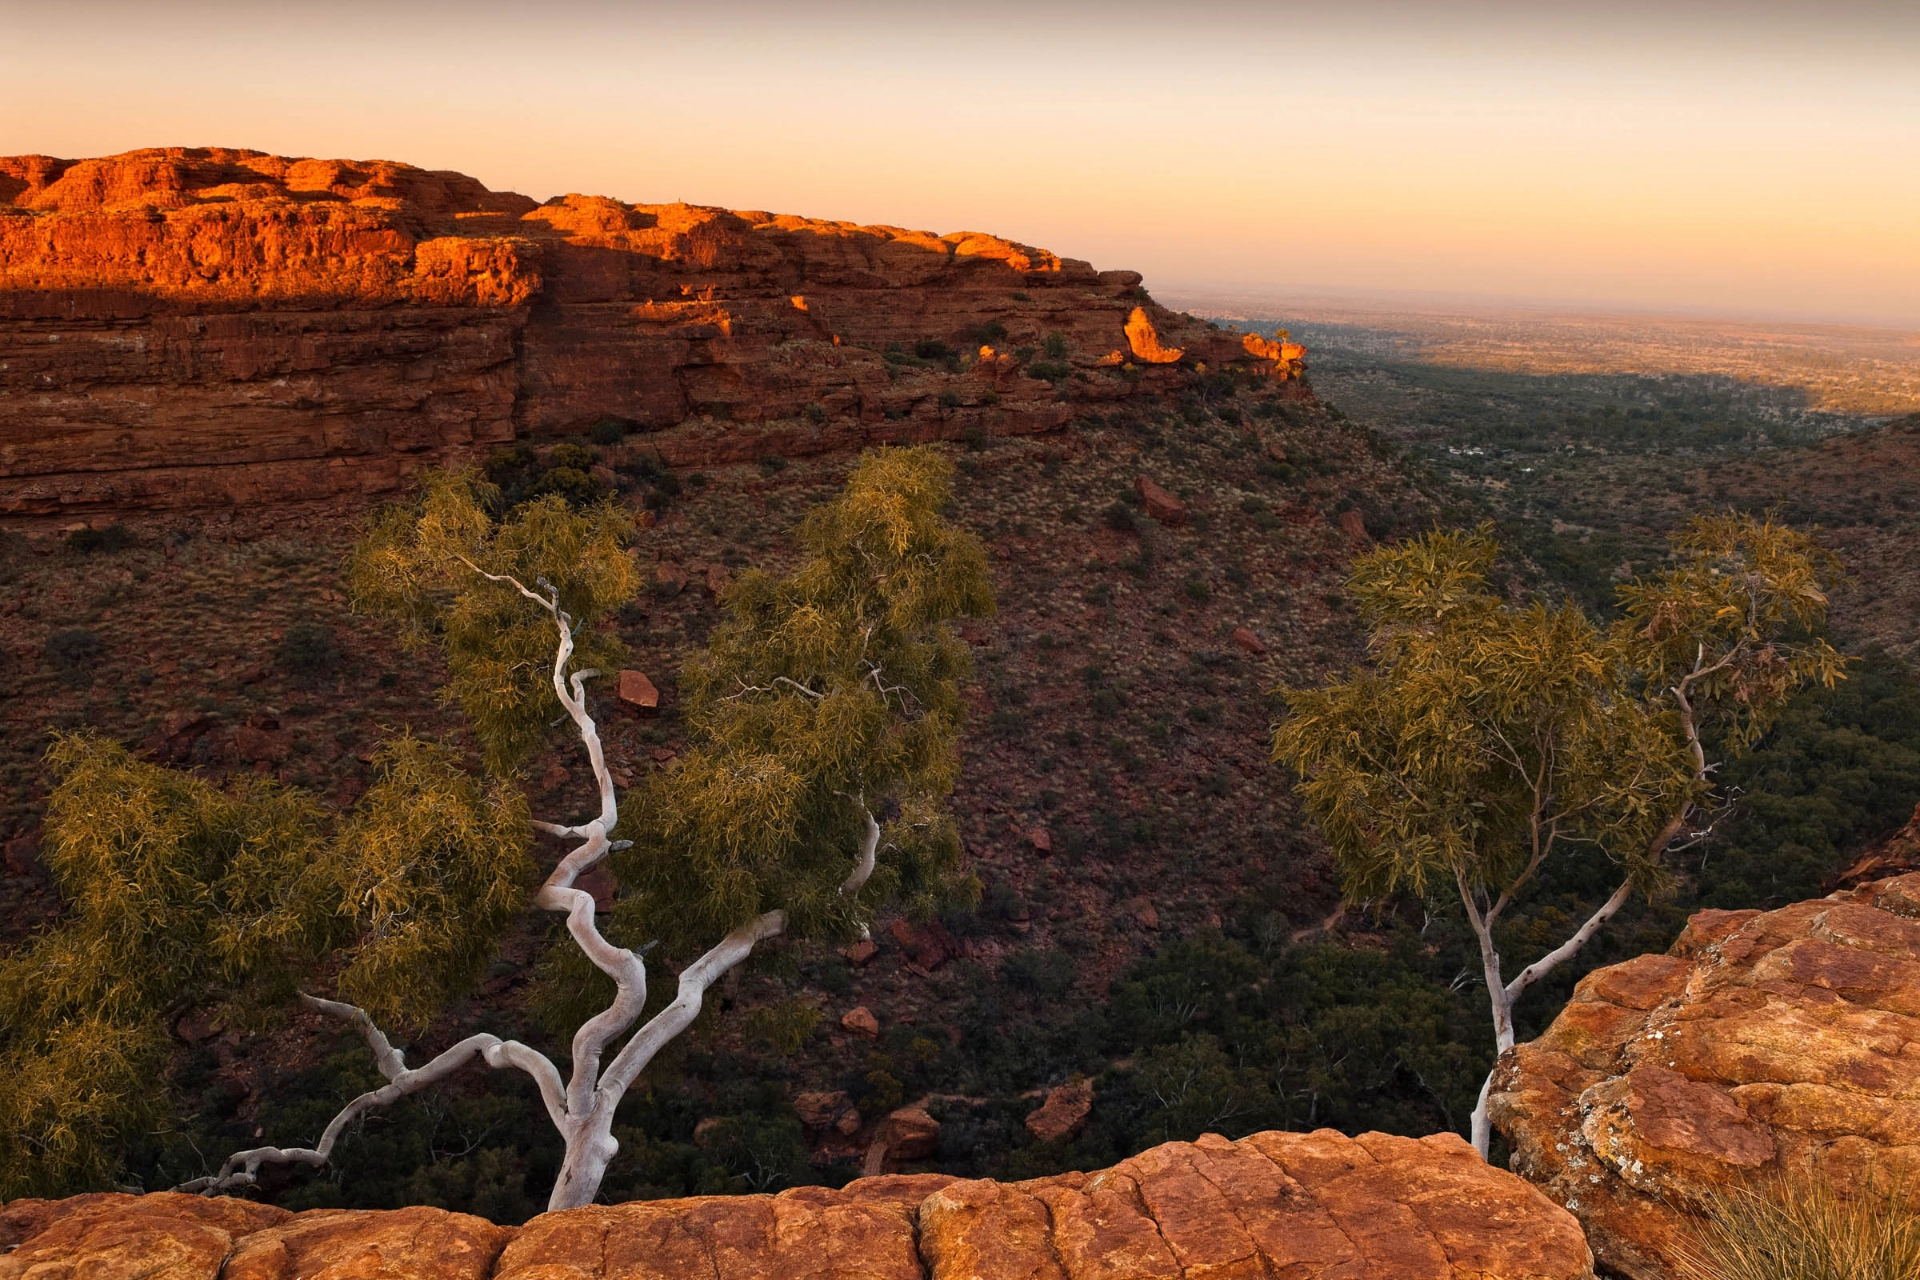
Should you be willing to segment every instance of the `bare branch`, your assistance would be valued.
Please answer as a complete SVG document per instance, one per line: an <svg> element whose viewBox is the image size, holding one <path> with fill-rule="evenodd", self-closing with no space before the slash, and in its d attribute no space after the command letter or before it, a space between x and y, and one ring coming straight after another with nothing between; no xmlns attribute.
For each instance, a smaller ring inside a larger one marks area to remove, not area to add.
<svg viewBox="0 0 1920 1280"><path fill-rule="evenodd" d="M404 1055L395 1048L364 1011L355 1006L318 997L302 992L299 996L300 1001L309 1008L352 1022L367 1042L375 1058L375 1065L385 1079L394 1080L405 1071Z"/></svg>
<svg viewBox="0 0 1920 1280"><path fill-rule="evenodd" d="M307 1005L354 1023L370 1043L387 1085L354 1098L333 1118L313 1148L260 1147L229 1155L218 1173L181 1184L174 1190L210 1194L257 1183L260 1168L267 1164L297 1164L315 1168L325 1165L345 1128L368 1110L389 1104L443 1080L476 1057L495 1068L518 1068L534 1078L550 1117L557 1126L564 1126L566 1109L559 1073L549 1059L526 1045L482 1033L464 1039L419 1068L406 1070L402 1056L359 1008L334 1001L303 997Z"/></svg>
<svg viewBox="0 0 1920 1280"><path fill-rule="evenodd" d="M1618 912L1631 895L1633 880L1629 876L1601 907L1570 937L1558 947L1530 965L1507 984L1506 993L1508 1001L1516 1000L1530 985L1553 972L1560 964L1576 955L1593 934Z"/></svg>
<svg viewBox="0 0 1920 1280"><path fill-rule="evenodd" d="M861 808L866 828L860 853L855 866L840 888L842 896L852 896L858 893L870 877L874 869L881 830L877 822L860 797L852 797Z"/></svg>
<svg viewBox="0 0 1920 1280"><path fill-rule="evenodd" d="M641 1027L607 1067L599 1092L610 1103L616 1103L662 1047L690 1026L701 1010L707 988L748 957L760 942L785 932L786 913L775 909L739 927L680 974L676 999Z"/></svg>

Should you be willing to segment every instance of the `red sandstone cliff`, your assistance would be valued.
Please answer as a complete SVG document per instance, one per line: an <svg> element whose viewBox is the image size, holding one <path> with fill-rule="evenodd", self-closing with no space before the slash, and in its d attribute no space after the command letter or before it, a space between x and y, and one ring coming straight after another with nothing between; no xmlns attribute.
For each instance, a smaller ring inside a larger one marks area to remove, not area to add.
<svg viewBox="0 0 1920 1280"><path fill-rule="evenodd" d="M0 158L0 515L296 498L392 487L411 466L530 433L560 433L618 417L649 433L669 461L699 463L958 434L1039 432L1065 423L1075 404L1173 387L1202 365L1230 363L1289 378L1302 352L1186 320L1150 303L1133 272L1110 272L987 235L929 233L684 205L647 206L573 194L541 204L458 175L391 163L290 159L237 150L168 148L75 162L36 156ZM885 357L932 340L961 351L960 363ZM1067 344L1063 359L1044 355L1050 335Z"/></svg>

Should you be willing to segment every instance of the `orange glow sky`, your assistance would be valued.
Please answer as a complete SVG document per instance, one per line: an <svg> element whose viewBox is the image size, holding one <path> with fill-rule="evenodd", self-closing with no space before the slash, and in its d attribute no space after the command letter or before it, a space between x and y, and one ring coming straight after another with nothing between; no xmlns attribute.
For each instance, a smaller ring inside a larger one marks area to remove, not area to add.
<svg viewBox="0 0 1920 1280"><path fill-rule="evenodd" d="M1920 325L1920 0L1555 3L1226 3L1210 0L1060 4L549 3L202 3L0 0L0 153L99 154L151 145L236 145L287 154L396 159L458 171L541 198L569 190L1007 235L1108 267L1135 267L1163 292L1379 293Z"/></svg>

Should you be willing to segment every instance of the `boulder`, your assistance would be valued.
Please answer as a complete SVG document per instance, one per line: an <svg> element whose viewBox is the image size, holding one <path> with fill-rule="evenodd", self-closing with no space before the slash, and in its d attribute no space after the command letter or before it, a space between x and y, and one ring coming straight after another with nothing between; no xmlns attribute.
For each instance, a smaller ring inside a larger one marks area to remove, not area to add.
<svg viewBox="0 0 1920 1280"><path fill-rule="evenodd" d="M842 1028L850 1032L870 1038L877 1038L880 1030L877 1018L865 1005L858 1006L844 1014L840 1020Z"/></svg>
<svg viewBox="0 0 1920 1280"><path fill-rule="evenodd" d="M1141 475L1136 478L1135 489L1147 514L1161 524L1170 526L1183 525L1189 522L1190 514L1184 502L1148 477Z"/></svg>
<svg viewBox="0 0 1920 1280"><path fill-rule="evenodd" d="M39 839L33 835L22 835L7 841L4 847L4 863L7 875L19 877L36 875L42 870Z"/></svg>
<svg viewBox="0 0 1920 1280"><path fill-rule="evenodd" d="M910 963L922 972L929 973L938 968L959 951L959 945L948 930L936 920L929 920L916 927L905 920L895 920L889 927L889 933L909 959Z"/></svg>
<svg viewBox="0 0 1920 1280"><path fill-rule="evenodd" d="M855 1117L854 1128L858 1129L858 1113L845 1090L823 1092L809 1092L796 1095L793 1099L794 1111L805 1128L816 1131L835 1128L851 1111Z"/></svg>
<svg viewBox="0 0 1920 1280"><path fill-rule="evenodd" d="M656 566L653 577L653 588L656 594L670 598L678 595L686 586L689 580L687 572L678 565L664 562Z"/></svg>
<svg viewBox="0 0 1920 1280"><path fill-rule="evenodd" d="M1257 635L1246 627L1235 627L1230 634L1230 639L1235 645L1251 655L1260 656L1267 652L1266 647Z"/></svg>
<svg viewBox="0 0 1920 1280"><path fill-rule="evenodd" d="M1270 340L1253 333L1247 333L1243 338L1243 348L1250 355L1256 358L1273 362L1273 372L1286 376L1298 374L1304 364L1305 350L1304 345L1283 340ZM1285 461L1283 454L1278 460Z"/></svg>
<svg viewBox="0 0 1920 1280"><path fill-rule="evenodd" d="M69 1280L217 1280L238 1239L282 1223L294 1216L285 1210L228 1198L212 1199L174 1193L143 1195L106 1194L76 1197L65 1201L17 1201L0 1210L0 1224L13 1227L22 1236L18 1247L0 1257L0 1280Z"/></svg>
<svg viewBox="0 0 1920 1280"><path fill-rule="evenodd" d="M168 1194L83 1196L64 1201L20 1201L0 1208L0 1257L0 1280L767 1280L1104 1280L1312 1276L1382 1280L1592 1280L1591 1258L1573 1217L1519 1178L1488 1166L1452 1134L1418 1140L1369 1134L1353 1139L1325 1130L1309 1134L1266 1133L1233 1142L1216 1135L1150 1149L1108 1170L1005 1184L930 1174L861 1177L840 1190L808 1186L770 1195L717 1196L593 1206L541 1215L515 1230L439 1209L288 1211L247 1201ZM938 1127L915 1107L887 1117L895 1152L930 1148Z"/></svg>
<svg viewBox="0 0 1920 1280"><path fill-rule="evenodd" d="M1601 1264L1635 1280L1668 1277L1703 1193L1780 1171L1820 1171L1846 1192L1865 1186L1873 1171L1893 1178L1920 1207L1920 1064L1910 1046L1920 1042L1920 874L1908 874L1773 911L1705 911L1694 916L1669 954L1645 956L1589 974L1546 1034L1503 1057L1489 1101L1490 1115L1511 1146L1513 1166L1582 1218Z"/></svg>
<svg viewBox="0 0 1920 1280"><path fill-rule="evenodd" d="M645 711L657 710L660 704L660 694L658 689L644 673L636 670L626 669L619 672L617 694L621 702L629 706Z"/></svg>
<svg viewBox="0 0 1920 1280"><path fill-rule="evenodd" d="M1888 878L1898 873L1920 868L1920 805L1916 805L1915 813L1904 826L1892 834L1868 847L1839 877L1839 884L1853 885L1869 880Z"/></svg>
<svg viewBox="0 0 1920 1280"><path fill-rule="evenodd" d="M371 1280L489 1280L499 1255L515 1232L477 1217L421 1206L391 1211L321 1210L300 1214L281 1224L250 1234L239 1240L219 1280Z"/></svg>
<svg viewBox="0 0 1920 1280"><path fill-rule="evenodd" d="M1355 546L1371 546L1372 539L1366 528L1364 516L1358 509L1350 508L1339 514L1337 519L1339 527L1344 531Z"/></svg>
<svg viewBox="0 0 1920 1280"><path fill-rule="evenodd" d="M803 1187L776 1195L724 1196L592 1206L542 1215L523 1226L499 1258L494 1280L796 1280L923 1280L912 1228L918 1201L947 1180L859 1179L841 1191Z"/></svg>
<svg viewBox="0 0 1920 1280"><path fill-rule="evenodd" d="M922 1106L911 1106L898 1109L890 1113L882 1123L881 1134L886 1144L889 1158L897 1160L915 1160L929 1158L937 1152L940 1124Z"/></svg>
<svg viewBox="0 0 1920 1280"><path fill-rule="evenodd" d="M1091 1083L1082 1081L1058 1086L1048 1092L1043 1105L1025 1118L1024 1124L1029 1133L1039 1142L1058 1142L1077 1135L1084 1126L1092 1106L1094 1095Z"/></svg>

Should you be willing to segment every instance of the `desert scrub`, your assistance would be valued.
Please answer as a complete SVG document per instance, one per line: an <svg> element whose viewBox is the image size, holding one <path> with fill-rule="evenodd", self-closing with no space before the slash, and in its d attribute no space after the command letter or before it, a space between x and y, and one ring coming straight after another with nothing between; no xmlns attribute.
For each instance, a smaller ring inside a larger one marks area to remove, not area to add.
<svg viewBox="0 0 1920 1280"><path fill-rule="evenodd" d="M1844 1198L1825 1177L1803 1172L1712 1195L1697 1226L1695 1240L1683 1248L1676 1274L1684 1280L1906 1280L1920 1274L1920 1218L1898 1186Z"/></svg>
<svg viewBox="0 0 1920 1280"><path fill-rule="evenodd" d="M99 636L91 630L72 628L53 631L44 644L44 654L66 683L82 687L91 681L95 664L105 647Z"/></svg>
<svg viewBox="0 0 1920 1280"><path fill-rule="evenodd" d="M338 664L341 655L337 639L332 629L323 623L300 622L288 628L275 654L278 665L297 680L311 681L332 672Z"/></svg>

